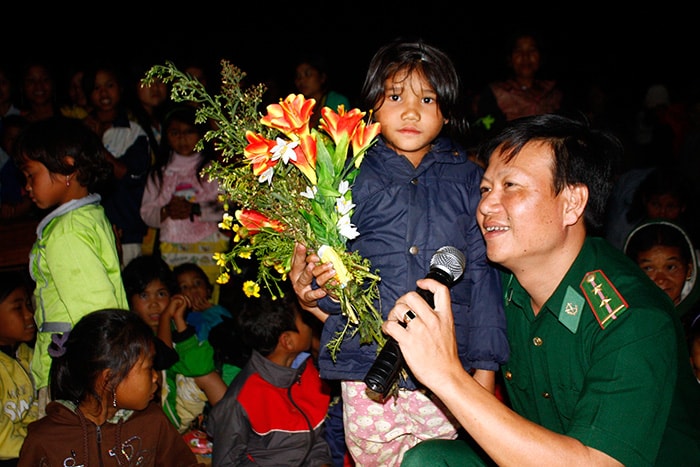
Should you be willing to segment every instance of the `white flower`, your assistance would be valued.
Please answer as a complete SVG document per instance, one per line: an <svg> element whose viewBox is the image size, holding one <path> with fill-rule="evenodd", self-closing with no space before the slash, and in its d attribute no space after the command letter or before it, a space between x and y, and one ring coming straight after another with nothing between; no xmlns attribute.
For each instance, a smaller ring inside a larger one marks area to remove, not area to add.
<svg viewBox="0 0 700 467"><path fill-rule="evenodd" d="M277 160L281 158L285 164L288 164L289 160L297 161L297 157L294 149L300 144L297 142L289 141L285 141L284 139L277 137L276 140L276 145L271 149L272 156L271 160Z"/></svg>
<svg viewBox="0 0 700 467"><path fill-rule="evenodd" d="M342 216L347 215L355 206L351 199L346 199L342 197L338 197L336 200L336 209L338 213Z"/></svg>
<svg viewBox="0 0 700 467"><path fill-rule="evenodd" d="M349 182L346 180L342 180L339 185L338 191L343 195L349 190L350 186Z"/></svg>
<svg viewBox="0 0 700 467"><path fill-rule="evenodd" d="M274 169L275 168L271 167L266 170L259 176L258 181L261 183L267 182L270 186L271 184L274 172Z"/></svg>
<svg viewBox="0 0 700 467"><path fill-rule="evenodd" d="M300 195L306 198L313 200L318 190L316 186L311 187L307 186L304 192L300 193Z"/></svg>
<svg viewBox="0 0 700 467"><path fill-rule="evenodd" d="M343 215L338 221L336 225L340 234L349 240L356 238L359 234L358 230L354 224L351 224L349 215Z"/></svg>

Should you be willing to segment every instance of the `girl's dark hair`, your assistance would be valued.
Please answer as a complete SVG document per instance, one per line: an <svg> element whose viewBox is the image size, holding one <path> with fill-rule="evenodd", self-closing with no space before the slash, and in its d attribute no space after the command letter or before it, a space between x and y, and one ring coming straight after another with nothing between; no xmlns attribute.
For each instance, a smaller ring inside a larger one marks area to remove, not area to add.
<svg viewBox="0 0 700 467"><path fill-rule="evenodd" d="M248 347L256 350L264 356L269 355L275 348L282 333L286 331L298 331L295 319L300 310L295 293L287 293L281 298L274 299L263 293L260 298L247 300L238 316L238 325L243 343Z"/></svg>
<svg viewBox="0 0 700 467"><path fill-rule="evenodd" d="M191 272L197 275L207 285L207 289L210 294L213 292L213 286L210 281L208 277L204 271L200 266L195 263L183 263L178 265L173 268L173 272L176 279L179 275L184 273Z"/></svg>
<svg viewBox="0 0 700 467"><path fill-rule="evenodd" d="M173 150L168 141L167 133L174 122L182 123L193 126L197 130L200 140L210 128L206 122L196 122L196 108L191 105L181 105L171 109L166 115L163 122L161 135L161 143L156 155L154 164L150 171L149 177L158 182L159 187L162 183L163 175L165 168L171 159ZM201 172L202 168L216 158L216 154L210 142L205 141L204 146L201 152L203 156L196 170L198 180L201 184L203 180Z"/></svg>
<svg viewBox="0 0 700 467"><path fill-rule="evenodd" d="M122 271L122 280L129 302L134 295L142 293L150 283L157 279L161 280L168 290L171 295L178 293L179 289L175 275L168 265L160 256L150 255L142 255L133 259L126 265Z"/></svg>
<svg viewBox="0 0 700 467"><path fill-rule="evenodd" d="M87 187L90 192L95 192L101 184L108 181L112 175L112 168L105 156L103 144L98 136L93 132L80 120L61 116L56 116L29 124L19 133L16 143L15 152L15 159L18 167L22 167L25 161L30 160L40 162L53 174L67 175L74 174L78 183ZM73 158L72 164L66 159L67 155Z"/></svg>
<svg viewBox="0 0 700 467"><path fill-rule="evenodd" d="M34 288L33 283L27 273L16 271L6 270L8 271L0 271L0 302L2 302L11 294L20 287L24 287L30 294Z"/></svg>
<svg viewBox="0 0 700 467"><path fill-rule="evenodd" d="M623 144L615 136L608 132L591 128L586 122L555 114L545 114L533 116L524 117L507 122L502 130L493 137L483 141L478 149L477 158L485 167L494 152L502 153L508 162L518 155L525 145L532 142L546 143L553 153L552 176L554 193L559 194L567 186L581 184L588 188L588 200L584 213L584 219L588 235L602 235L603 226L608 199L621 164L623 152Z"/></svg>
<svg viewBox="0 0 700 467"><path fill-rule="evenodd" d="M412 41L396 40L381 47L372 58L361 90L361 99L363 108L377 110L382 106L385 94L385 81L398 73L410 73L417 71L423 74L437 94L437 102L444 117L450 121L445 126L452 137L461 138L466 132L468 128L464 114L465 104L462 96L461 81L454 65L449 56L439 49L420 40Z"/></svg>
<svg viewBox="0 0 700 467"><path fill-rule="evenodd" d="M145 356L152 357L155 352L155 337L151 328L136 314L128 310L116 309L103 309L87 314L76 323L63 345L64 354L53 358L50 373L50 388L52 400L67 400L78 404L90 396L101 402L101 395L96 386L97 380L105 369L109 370L108 387L115 388L126 376L139 359Z"/></svg>
<svg viewBox="0 0 700 467"><path fill-rule="evenodd" d="M655 222L644 225L633 231L626 243L624 250L628 257L636 262L639 254L647 251L657 246L675 247L679 249L682 261L686 263L692 263L692 258L691 245L688 238L681 229L680 227L668 222Z"/></svg>

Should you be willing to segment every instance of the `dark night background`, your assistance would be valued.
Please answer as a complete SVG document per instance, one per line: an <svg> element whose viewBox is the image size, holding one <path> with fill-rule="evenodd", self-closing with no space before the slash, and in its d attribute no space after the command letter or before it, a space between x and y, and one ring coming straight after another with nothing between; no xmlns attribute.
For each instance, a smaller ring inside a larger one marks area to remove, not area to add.
<svg viewBox="0 0 700 467"><path fill-rule="evenodd" d="M392 1L342 2L307 1L283 4L262 2L243 4L238 1L216 2L186 0L186 5L118 2L94 4L88 9L63 3L46 7L30 2L18 5L16 21L6 21L3 60L21 62L25 57L48 56L60 67L91 60L95 57L116 59L131 67L197 57L209 65L213 79L218 82L219 60L225 58L246 71L253 82L274 78L286 92L291 90L294 59L304 51L318 49L328 57L333 86L353 99L359 91L369 58L380 45L397 36L421 37L449 52L460 72L468 93L502 74L503 44L509 32L529 26L540 31L548 42L546 74L556 77L570 96L578 97L591 82L601 82L614 102L625 107L639 106L648 85L659 82L667 84L674 99L694 88L699 29L688 10L668 3L655 5L656 10L643 10L641 6L625 7L626 13L612 13L623 7L571 2L552 7L536 6L528 1L528 8L508 6L504 2L480 3L440 0L422 2Z"/></svg>

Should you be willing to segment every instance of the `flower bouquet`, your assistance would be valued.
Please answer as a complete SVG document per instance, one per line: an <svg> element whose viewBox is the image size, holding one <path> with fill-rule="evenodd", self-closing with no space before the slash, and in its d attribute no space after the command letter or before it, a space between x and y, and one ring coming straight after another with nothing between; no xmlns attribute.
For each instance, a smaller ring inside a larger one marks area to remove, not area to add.
<svg viewBox="0 0 700 467"><path fill-rule="evenodd" d="M212 128L197 145L200 150L205 141L212 141L221 158L203 170L203 174L218 181L226 208L220 227L235 232L232 250L213 255L222 270L217 282L227 283L231 275L241 273L240 260L254 258L258 263L257 281L244 282L244 292L249 296L259 296L260 286L265 287L275 297L281 295L280 281L286 280L297 242L316 252L323 262L332 262L337 273L335 279L326 287L339 299L347 324L327 346L334 360L344 338L359 332L362 343L378 342L380 348L386 340L381 331L382 315L373 305L378 296L378 271L372 271L369 260L347 250L346 243L360 234L350 220L354 209L351 189L367 149L375 142L380 130L379 123L368 124L364 121L365 113L356 108L348 111L341 105L337 109L323 108L319 129L310 128L309 120L316 102L301 95L291 94L279 102L267 106L265 116L259 110L265 90L264 84L242 87L246 73L223 59L221 94L211 96L197 79L179 70L170 62L152 67L142 80L146 85L158 78L171 85L171 98L177 102L188 101L197 106L197 122L212 122Z"/></svg>

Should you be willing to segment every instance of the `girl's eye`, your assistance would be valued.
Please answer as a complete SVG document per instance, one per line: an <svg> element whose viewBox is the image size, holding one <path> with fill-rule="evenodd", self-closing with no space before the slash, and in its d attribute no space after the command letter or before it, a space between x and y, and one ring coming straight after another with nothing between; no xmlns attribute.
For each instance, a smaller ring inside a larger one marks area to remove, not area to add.
<svg viewBox="0 0 700 467"><path fill-rule="evenodd" d="M435 100L434 98L430 97L425 97L421 100L423 100L423 103L429 104L434 102Z"/></svg>
<svg viewBox="0 0 700 467"><path fill-rule="evenodd" d="M400 98L400 96L396 94L392 94L388 96L389 99L393 101L398 101Z"/></svg>

